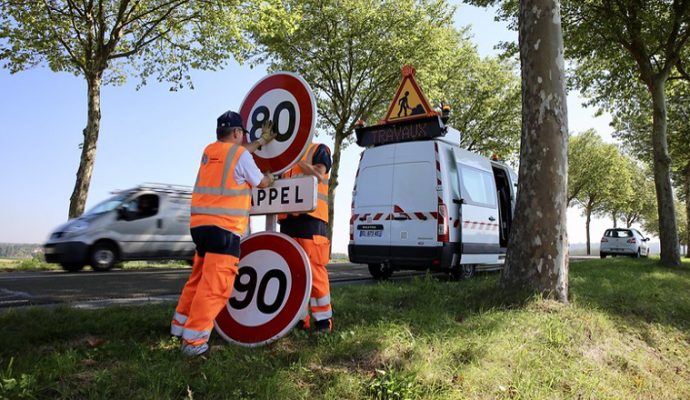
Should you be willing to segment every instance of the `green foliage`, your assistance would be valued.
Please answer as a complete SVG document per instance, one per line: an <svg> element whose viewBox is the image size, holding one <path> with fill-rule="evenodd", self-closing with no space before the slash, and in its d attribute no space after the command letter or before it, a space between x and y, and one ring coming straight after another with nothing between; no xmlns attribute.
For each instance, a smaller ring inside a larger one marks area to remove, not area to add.
<svg viewBox="0 0 690 400"><path fill-rule="evenodd" d="M370 1L366 0L344 1L335 0L325 1L309 0L286 2L289 9L301 17L294 30L254 30L253 37L260 46L260 52L256 54L256 60L268 62L271 69L293 71L305 78L316 92L319 112L320 127L335 137L337 143L344 140L353 133L355 122L359 119L371 122L382 117L400 79L400 67L405 64L414 64L425 87L431 87L443 77L439 71L450 64L450 55L457 38L452 26L452 9L442 0Z"/></svg>
<svg viewBox="0 0 690 400"><path fill-rule="evenodd" d="M385 370L376 370L374 376L367 386L367 391L370 398L376 400L405 400L419 398L420 390L414 374L405 374L392 368Z"/></svg>
<svg viewBox="0 0 690 400"><path fill-rule="evenodd" d="M517 162L521 128L521 93L520 80L515 71L515 67L511 62L490 57L481 59L472 45L471 48L454 54L454 64L448 72L447 82L441 86L445 102L451 104L451 113L449 124L461 132L461 146L472 151L489 156L493 153L500 155L501 159Z"/></svg>
<svg viewBox="0 0 690 400"><path fill-rule="evenodd" d="M0 243L0 258L25 258L32 257L34 254L42 251L41 245L37 244L29 244L7 243Z"/></svg>
<svg viewBox="0 0 690 400"><path fill-rule="evenodd" d="M160 81L174 82L177 88L189 80L188 70L193 69L217 69L222 67L231 56L242 61L251 47L243 31L246 20L254 27L279 23L287 19L277 1L265 1L258 5L253 2L229 1L173 1L151 0L133 2L128 0L87 2L83 3L67 1L40 2L20 0L0 2L0 59L12 73L46 63L54 72L66 72L87 77L105 72L104 83L121 84L131 75L138 75L143 85L153 75Z"/></svg>

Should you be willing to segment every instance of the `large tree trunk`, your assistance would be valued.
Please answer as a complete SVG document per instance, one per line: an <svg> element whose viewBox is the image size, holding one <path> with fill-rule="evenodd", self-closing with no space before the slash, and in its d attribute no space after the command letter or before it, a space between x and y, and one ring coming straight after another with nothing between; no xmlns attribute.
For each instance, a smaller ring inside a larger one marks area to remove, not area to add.
<svg viewBox="0 0 690 400"><path fill-rule="evenodd" d="M690 258L690 164L685 169L685 180L684 185L685 197L686 219L686 223L688 228L686 230L686 257Z"/></svg>
<svg viewBox="0 0 690 400"><path fill-rule="evenodd" d="M567 148L568 136L562 32L560 22L560 3L556 0L524 0L520 2L519 27L519 37L522 83L522 122L519 182L516 211L501 282L504 289L535 292L564 302L568 302L568 248L566 216L567 206Z"/></svg>
<svg viewBox="0 0 690 400"><path fill-rule="evenodd" d="M87 123L86 128L83 130L84 140L82 144L82 149L80 163L76 176L76 181L74 189L70 199L69 216L70 219L75 218L83 214L95 160L97 140L99 134L101 114L100 107L100 92L102 80L102 73L100 72L87 77L88 106Z"/></svg>
<svg viewBox="0 0 690 400"><path fill-rule="evenodd" d="M587 255L591 255L591 245L590 228L592 209L591 207L586 207L585 211L586 215L586 253Z"/></svg>
<svg viewBox="0 0 690 400"><path fill-rule="evenodd" d="M614 211L612 211L612 216L613 228L617 228L617 213Z"/></svg>
<svg viewBox="0 0 690 400"><path fill-rule="evenodd" d="M342 150L342 145L344 138L343 132L336 131L335 136L334 148L332 155L332 165L329 177L328 199L329 203L329 213L328 217L330 222L327 227L328 239L332 241L334 217L335 191L338 185L339 167Z"/></svg>
<svg viewBox="0 0 690 400"><path fill-rule="evenodd" d="M656 75L651 81L649 88L651 92L653 105L653 128L652 137L654 161L654 175L659 221L659 233L661 249L661 263L668 266L680 266L680 253L674 201L670 176L670 168L671 160L668 152L666 102L664 90L666 77Z"/></svg>

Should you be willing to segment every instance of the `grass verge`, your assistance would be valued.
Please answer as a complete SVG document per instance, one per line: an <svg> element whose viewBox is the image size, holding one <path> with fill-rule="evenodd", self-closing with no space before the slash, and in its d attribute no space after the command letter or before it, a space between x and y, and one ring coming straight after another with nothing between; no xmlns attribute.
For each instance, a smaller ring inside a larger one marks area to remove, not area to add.
<svg viewBox="0 0 690 400"><path fill-rule="evenodd" d="M677 270L659 267L654 261L621 258L571 263L571 306L535 299L518 306L503 303L496 274L462 282L447 282L428 277L412 281L337 288L333 291L337 333L326 337L313 337L297 331L271 345L253 350L225 344L214 334L212 356L205 364L180 357L177 344L167 337L167 325L174 305L119 307L93 311L67 309L10 311L0 316L0 395L10 398L110 399L114 398L275 399L311 398L344 399L582 398L611 399L637 398L690 399L690 263Z"/></svg>

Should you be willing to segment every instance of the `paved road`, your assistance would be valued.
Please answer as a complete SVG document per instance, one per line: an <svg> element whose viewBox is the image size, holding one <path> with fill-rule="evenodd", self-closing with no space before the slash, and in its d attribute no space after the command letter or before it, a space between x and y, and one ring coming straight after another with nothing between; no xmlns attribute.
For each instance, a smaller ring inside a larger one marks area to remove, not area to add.
<svg viewBox="0 0 690 400"><path fill-rule="evenodd" d="M105 303L129 303L171 301L177 299L190 272L189 268L182 269L155 269L130 271L116 270L104 273L97 273L87 270L77 273L68 273L60 271L3 273L0 277L0 307L20 306L41 304L78 303L82 307L98 306ZM328 265L332 286L347 284L373 282L365 265L346 263ZM396 273L393 277L406 278L422 273L405 271Z"/></svg>
<svg viewBox="0 0 690 400"><path fill-rule="evenodd" d="M87 270L76 273L68 273L60 271L0 273L0 308L47 304L68 304L82 308L93 308L111 304L129 304L176 301L189 274L191 268L175 269L156 269L127 271L117 270L104 273L97 273ZM347 263L329 264L329 276L333 287L354 284L373 283L366 265ZM399 271L394 274L392 280L407 279L413 276L423 275L423 272ZM594 257L572 257L571 262L580 260Z"/></svg>

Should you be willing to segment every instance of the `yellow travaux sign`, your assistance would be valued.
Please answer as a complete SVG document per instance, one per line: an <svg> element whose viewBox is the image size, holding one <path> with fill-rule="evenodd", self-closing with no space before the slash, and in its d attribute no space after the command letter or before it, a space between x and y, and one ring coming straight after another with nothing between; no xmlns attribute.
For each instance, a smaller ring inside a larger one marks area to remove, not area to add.
<svg viewBox="0 0 690 400"><path fill-rule="evenodd" d="M403 78L393 100L389 106L386 116L382 122L385 123L394 122L414 118L438 115L431 107L428 101L419 87L414 77L416 71L413 67L405 65L402 69Z"/></svg>

